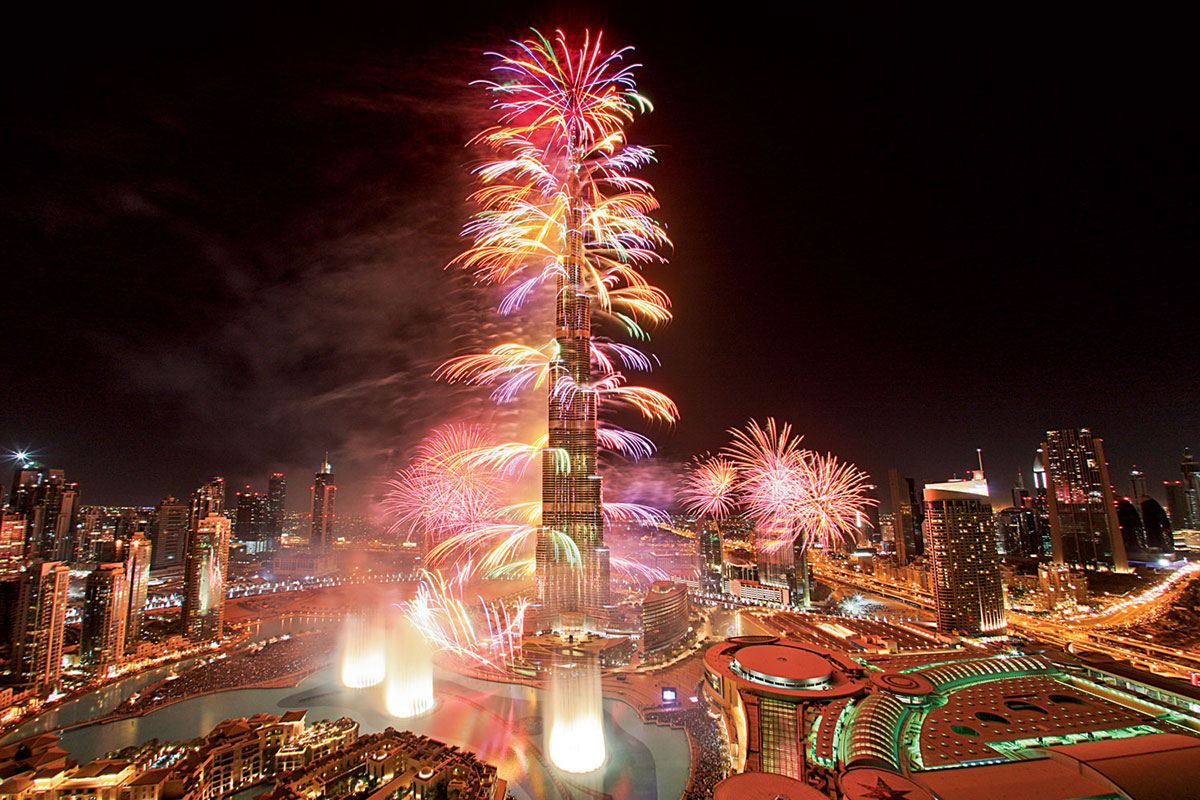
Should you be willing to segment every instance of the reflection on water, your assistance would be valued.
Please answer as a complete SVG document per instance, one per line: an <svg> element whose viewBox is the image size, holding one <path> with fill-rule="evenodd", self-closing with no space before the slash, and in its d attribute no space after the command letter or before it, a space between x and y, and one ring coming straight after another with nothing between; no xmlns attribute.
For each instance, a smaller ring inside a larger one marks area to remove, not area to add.
<svg viewBox="0 0 1200 800"><path fill-rule="evenodd" d="M543 748L542 693L529 687L492 683L439 672L435 684L438 706L435 713L409 720L397 720L384 711L384 686L355 690L341 687L337 668L331 666L314 674L294 688L240 690L213 694L175 704L143 717L80 728L65 733L62 746L79 762L99 758L109 751L154 738L162 740L184 740L201 735L223 720L263 711L275 713L298 708L309 710L309 719L352 717L358 721L364 733L377 732L389 726L408 729L476 752L486 761L496 764L515 796L528 800L560 797L563 787L608 792L616 800L672 800L680 796L687 783L689 758L684 732L643 724L633 709L617 701L604 701L604 725L609 757L604 767L591 775L576 776L551 768Z"/></svg>

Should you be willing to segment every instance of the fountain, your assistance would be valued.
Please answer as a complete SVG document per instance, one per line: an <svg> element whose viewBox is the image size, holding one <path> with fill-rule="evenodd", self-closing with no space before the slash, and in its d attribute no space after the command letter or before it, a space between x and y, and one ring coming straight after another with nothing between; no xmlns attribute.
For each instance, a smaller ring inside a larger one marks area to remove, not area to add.
<svg viewBox="0 0 1200 800"><path fill-rule="evenodd" d="M392 627L388 653L385 704L388 713L397 718L411 718L427 712L434 707L433 680L433 655L430 647L418 630L405 617L396 620Z"/></svg>
<svg viewBox="0 0 1200 800"><path fill-rule="evenodd" d="M386 668L384 633L377 622L374 615L360 614L352 614L346 618L342 644L341 679L343 685L349 688L364 688L378 684L384 679Z"/></svg>
<svg viewBox="0 0 1200 800"><path fill-rule="evenodd" d="M563 771L578 774L590 773L602 766L606 758L606 750L603 727L601 687L598 665L594 659L558 665L552 673L550 687L549 718L546 722L548 755L553 764Z"/></svg>

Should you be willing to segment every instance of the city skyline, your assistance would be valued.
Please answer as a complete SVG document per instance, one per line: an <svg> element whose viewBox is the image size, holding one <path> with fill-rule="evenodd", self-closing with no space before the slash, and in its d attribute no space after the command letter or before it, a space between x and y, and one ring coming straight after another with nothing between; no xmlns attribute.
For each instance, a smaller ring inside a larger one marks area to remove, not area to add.
<svg viewBox="0 0 1200 800"><path fill-rule="evenodd" d="M1200 358L1174 326L1195 312L1186 280L1195 199L1181 165L1194 137L1170 47L1113 63L1077 39L1032 40L1019 60L1006 45L1003 26L969 43L935 37L911 11L831 12L808 20L798 52L783 48L785 34L751 22L691 19L684 40L758 40L756 67L687 58L665 13L612 9L522 16L609 29L637 45L650 98L665 105L633 128L640 141L668 144L647 176L658 185L679 268L663 278L677 306L675 324L656 341L664 389L680 403L681 423L657 436L669 461L709 449L747 416L792 419L816 449L842 452L882 484L890 466L926 482L971 466L971 451L982 446L989 476L1004 491L1047 430L1087 426L1104 436L1114 475L1137 464L1154 488L1173 478L1183 446L1200 449L1200 415L1193 400ZM479 52L522 29L498 12L448 28L430 11L431 40L379 10L378 26L319 18L301 11L286 21L250 14L243 36L199 29L172 42L173 58L162 60L161 42L123 40L106 55L64 33L61 56L7 110L14 136L1 235L12 260L14 306L54 312L7 316L8 341L39 340L40 346L6 348L3 446L32 448L80 481L94 502L153 503L211 473L239 485L266 472L308 473L314 451L334 454L349 511L398 465L454 395L425 380L439 360L455 354L406 296L446 299L443 268L459 250L468 140L487 109L466 84L487 66ZM295 52L267 34L280 26L294 43L334 42L300 66ZM350 290L401 299L388 309L344 300ZM254 136L229 136L242 116L254 120ZM1094 314L1101 323L1093 336L1071 336ZM97 109L71 101L78 91L104 100ZM319 168L296 173L293 158L314 158ZM191 107L176 95L185 94L220 99ZM711 105L717 96L739 98L728 112Z"/></svg>
<svg viewBox="0 0 1200 800"><path fill-rule="evenodd" d="M132 36L119 11L60 19L33 69L18 73L0 192L0 240L11 252L0 406L15 435L0 505L0 797L28 798L431 800L722 800L754 796L822 800L1169 797L1200 781L1200 465L1189 446L1200 431L1195 395L1193 181L1184 52L1164 46L1161 23L1145 58L1085 31L1078 14L987 22L897 7L820 9L794 27L781 14L610 5L490 9L371 7L203 10L192 25Z"/></svg>

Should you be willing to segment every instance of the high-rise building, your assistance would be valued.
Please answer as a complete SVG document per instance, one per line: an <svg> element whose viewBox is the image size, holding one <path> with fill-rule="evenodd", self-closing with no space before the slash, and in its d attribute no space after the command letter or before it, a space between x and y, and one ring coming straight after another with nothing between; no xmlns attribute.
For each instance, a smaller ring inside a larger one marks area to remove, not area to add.
<svg viewBox="0 0 1200 800"><path fill-rule="evenodd" d="M1171 525L1174 530L1189 530L1190 512L1189 496L1187 486L1181 481L1163 481L1163 487L1167 502L1166 509L1170 519Z"/></svg>
<svg viewBox="0 0 1200 800"><path fill-rule="evenodd" d="M557 280L556 302L555 356L549 364L548 421L549 444L543 452L542 479L542 519L537 538L535 558L539 602L548 616L576 615L594 619L606 618L610 604L609 568L602 512L602 481L597 468L598 393L594 391L563 392L561 386L588 387L592 385L591 320L592 297L585 289L584 229L580 181L574 177L567 183L569 207L563 239L563 256ZM568 537L579 553L575 564L557 537Z"/></svg>
<svg viewBox="0 0 1200 800"><path fill-rule="evenodd" d="M1023 473L1018 472L1014 486L1012 490L1012 499L1013 507L1018 509L1030 507L1032 505L1031 496L1024 484Z"/></svg>
<svg viewBox="0 0 1200 800"><path fill-rule="evenodd" d="M151 542L141 533L134 535L129 541L126 552L125 567L128 589L128 609L126 629L126 652L132 652L141 643L144 628L148 590L149 576L153 555Z"/></svg>
<svg viewBox="0 0 1200 800"><path fill-rule="evenodd" d="M321 466L315 475L312 491L310 546L316 549L326 549L333 543L336 518L336 488L333 471L327 451Z"/></svg>
<svg viewBox="0 0 1200 800"><path fill-rule="evenodd" d="M80 652L82 662L87 665L97 667L101 673L121 660L125 651L127 618L129 609L128 586L125 563L108 563L99 565L88 575L81 630Z"/></svg>
<svg viewBox="0 0 1200 800"><path fill-rule="evenodd" d="M68 482L62 470L44 468L27 463L17 470L9 500L9 509L26 518L26 557L66 561L72 556L79 511L79 488L77 483Z"/></svg>
<svg viewBox="0 0 1200 800"><path fill-rule="evenodd" d="M1133 493L1130 499L1136 503L1148 495L1146 479L1144 472L1138 469L1136 465L1131 469L1130 476L1131 486Z"/></svg>
<svg viewBox="0 0 1200 800"><path fill-rule="evenodd" d="M10 511L0 509L0 579L15 576L19 574L24 564L24 558L27 522L23 515Z"/></svg>
<svg viewBox="0 0 1200 800"><path fill-rule="evenodd" d="M284 474L277 472L270 475L267 494L267 511L269 522L269 534L272 544L272 549L277 548L283 534L283 522L286 511L286 500L287 482Z"/></svg>
<svg viewBox="0 0 1200 800"><path fill-rule="evenodd" d="M14 645L17 677L21 682L31 684L43 691L53 688L58 684L62 673L63 640L68 602L69 568L60 562L34 561L22 575L14 623Z"/></svg>
<svg viewBox="0 0 1200 800"><path fill-rule="evenodd" d="M189 508L189 535L193 533L198 529L199 523L211 515L224 513L226 506L226 488L224 478L218 476L211 479L193 492Z"/></svg>
<svg viewBox="0 0 1200 800"><path fill-rule="evenodd" d="M1039 447L1036 452L1033 467L1033 474L1034 488L1031 497L1031 504L1036 516L1037 530L1037 535L1040 540L1040 551L1038 555L1049 557L1052 553L1051 531L1049 513L1048 484L1045 468L1044 448Z"/></svg>
<svg viewBox="0 0 1200 800"><path fill-rule="evenodd" d="M152 567L157 568L183 564L189 529L189 505L169 495L161 501L157 508L157 517L152 538Z"/></svg>
<svg viewBox="0 0 1200 800"><path fill-rule="evenodd" d="M892 509L894 544L897 562L901 565L905 565L914 558L924 553L924 546L922 526L924 513L916 481L910 477L901 476L897 469L891 468L889 472L889 479Z"/></svg>
<svg viewBox="0 0 1200 800"><path fill-rule="evenodd" d="M643 652L648 655L674 647L685 639L689 630L690 605L685 585L667 581L657 581L651 585L643 599L642 610Z"/></svg>
<svg viewBox="0 0 1200 800"><path fill-rule="evenodd" d="M1125 572L1129 569L1116 514L1116 503L1101 439L1093 436L1088 428L1047 431L1047 440L1043 447L1045 455L1053 560L1058 563Z"/></svg>
<svg viewBox="0 0 1200 800"><path fill-rule="evenodd" d="M701 518L697 524L697 538L700 572L700 584L702 590L709 593L720 594L722 590L723 543L718 521L707 516Z"/></svg>
<svg viewBox="0 0 1200 800"><path fill-rule="evenodd" d="M272 549L270 530L271 526L269 511L268 495L252 492L250 487L246 486L244 490L236 493L237 504L235 512L234 535L238 541L246 544L249 552L263 552Z"/></svg>
<svg viewBox="0 0 1200 800"><path fill-rule="evenodd" d="M193 641L213 640L221 638L224 618L225 586L231 531L229 519L217 512L213 512L198 522L189 540L185 563L185 588L182 615L184 633Z"/></svg>
<svg viewBox="0 0 1200 800"><path fill-rule="evenodd" d="M976 471L972 479L925 485L924 491L925 513L925 532L932 562L932 571L938 630L969 635L998 634L1006 627L1004 599L989 490L982 471Z"/></svg>
<svg viewBox="0 0 1200 800"><path fill-rule="evenodd" d="M1183 527L1192 530L1200 529L1200 464L1192 455L1189 449L1185 447L1181 467L1183 480L1186 517L1183 521Z"/></svg>

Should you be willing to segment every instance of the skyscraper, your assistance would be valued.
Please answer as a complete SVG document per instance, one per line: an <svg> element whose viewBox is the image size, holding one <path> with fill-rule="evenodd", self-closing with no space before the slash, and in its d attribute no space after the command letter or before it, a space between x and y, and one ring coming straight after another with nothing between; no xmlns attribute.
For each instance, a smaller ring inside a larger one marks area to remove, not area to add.
<svg viewBox="0 0 1200 800"><path fill-rule="evenodd" d="M591 296L584 290L585 277L583 202L577 170L572 170L566 185L568 209L563 232L562 268L557 275L555 357L551 360L548 399L548 446L543 452L542 487L542 526L538 532L535 557L539 602L551 616L567 613L598 619L606 615L609 602L608 568L602 511L602 481L597 471L597 440L598 394L592 389ZM567 536L579 551L578 564L572 564L556 535ZM578 158L577 148L571 146L571 157Z"/></svg>
<svg viewBox="0 0 1200 800"><path fill-rule="evenodd" d="M1039 447L1036 452L1033 467L1034 490L1031 499L1032 506L1036 516L1037 535L1040 540L1040 548L1037 555L1050 556L1052 551L1051 533L1049 511L1048 484L1045 468L1045 453L1043 448Z"/></svg>
<svg viewBox="0 0 1200 800"><path fill-rule="evenodd" d="M1185 447L1181 467L1183 479L1185 504L1187 511L1184 525L1187 529L1194 530L1200 529L1200 464L1192 455L1189 449Z"/></svg>
<svg viewBox="0 0 1200 800"><path fill-rule="evenodd" d="M314 477L312 492L310 546L316 549L325 550L333 543L336 518L336 498L337 488L334 482L334 475L327 451L321 466Z"/></svg>
<svg viewBox="0 0 1200 800"><path fill-rule="evenodd" d="M897 562L902 566L924 552L922 525L924 516L923 507L919 497L917 483L913 478L901 476L897 469L891 468L889 472L889 481L892 507L894 544Z"/></svg>
<svg viewBox="0 0 1200 800"><path fill-rule="evenodd" d="M161 501L157 508L156 522L152 533L152 567L157 568L183 564L188 535L190 514L188 505L169 495Z"/></svg>
<svg viewBox="0 0 1200 800"><path fill-rule="evenodd" d="M35 685L42 692L58 685L62 670L63 639L68 601L69 569L59 562L34 561L22 576L14 622L15 668L19 681Z"/></svg>
<svg viewBox="0 0 1200 800"><path fill-rule="evenodd" d="M126 628L129 608L128 587L125 564L120 563L99 564L88 576L82 622L80 651L82 663L96 667L102 675L108 667L118 663L124 655L126 639Z"/></svg>
<svg viewBox="0 0 1200 800"><path fill-rule="evenodd" d="M705 516L698 521L697 540L700 569L700 584L703 591L719 595L722 591L722 574L723 560L722 537L718 522L710 517Z"/></svg>
<svg viewBox="0 0 1200 800"><path fill-rule="evenodd" d="M1163 487L1167 502L1167 510L1173 530L1189 530L1190 513L1189 493L1186 485L1181 481L1164 481Z"/></svg>
<svg viewBox="0 0 1200 800"><path fill-rule="evenodd" d="M262 552L270 549L270 524L268 496L252 491L247 485L244 489L236 494L237 504L235 513L234 536L239 542L246 543L249 552Z"/></svg>
<svg viewBox="0 0 1200 800"><path fill-rule="evenodd" d="M199 523L212 514L221 514L225 511L226 495L225 478L217 476L211 479L193 492L189 508L189 533L193 533L198 529Z"/></svg>
<svg viewBox="0 0 1200 800"><path fill-rule="evenodd" d="M65 561L70 558L74 549L74 535L77 527L79 508L79 488L77 483L67 482L64 471L27 464L17 470L9 500L9 509L26 518L26 557Z"/></svg>
<svg viewBox="0 0 1200 800"><path fill-rule="evenodd" d="M1114 495L1101 439L1094 437L1088 428L1047 431L1047 440L1044 445L1053 558L1055 562L1094 568L1104 568L1123 572L1128 570L1125 548L1118 525Z"/></svg>
<svg viewBox="0 0 1200 800"><path fill-rule="evenodd" d="M283 532L283 521L286 510L286 498L287 482L284 474L277 472L272 474L269 480L267 496L267 510L269 521L269 536L272 543L271 549L277 548Z"/></svg>
<svg viewBox="0 0 1200 800"><path fill-rule="evenodd" d="M216 512L212 512L198 523L189 540L185 563L185 588L182 615L184 633L193 641L219 639L222 634L225 594L225 585L231 530L229 519Z"/></svg>
<svg viewBox="0 0 1200 800"><path fill-rule="evenodd" d="M1130 475L1131 486L1133 493L1131 499L1135 503L1140 502L1142 498L1148 496L1146 479L1143 471L1134 466L1131 470Z"/></svg>
<svg viewBox="0 0 1200 800"><path fill-rule="evenodd" d="M1006 628L1004 598L988 487L981 471L976 471L972 479L927 485L924 489L925 515L925 531L931 559L938 629L943 632L971 635L997 634Z"/></svg>
<svg viewBox="0 0 1200 800"><path fill-rule="evenodd" d="M144 535L139 533L133 535L129 541L126 553L125 567L128 586L128 611L126 629L126 652L133 652L141 641L145 619L145 610L148 593L149 574L152 560L152 544Z"/></svg>

